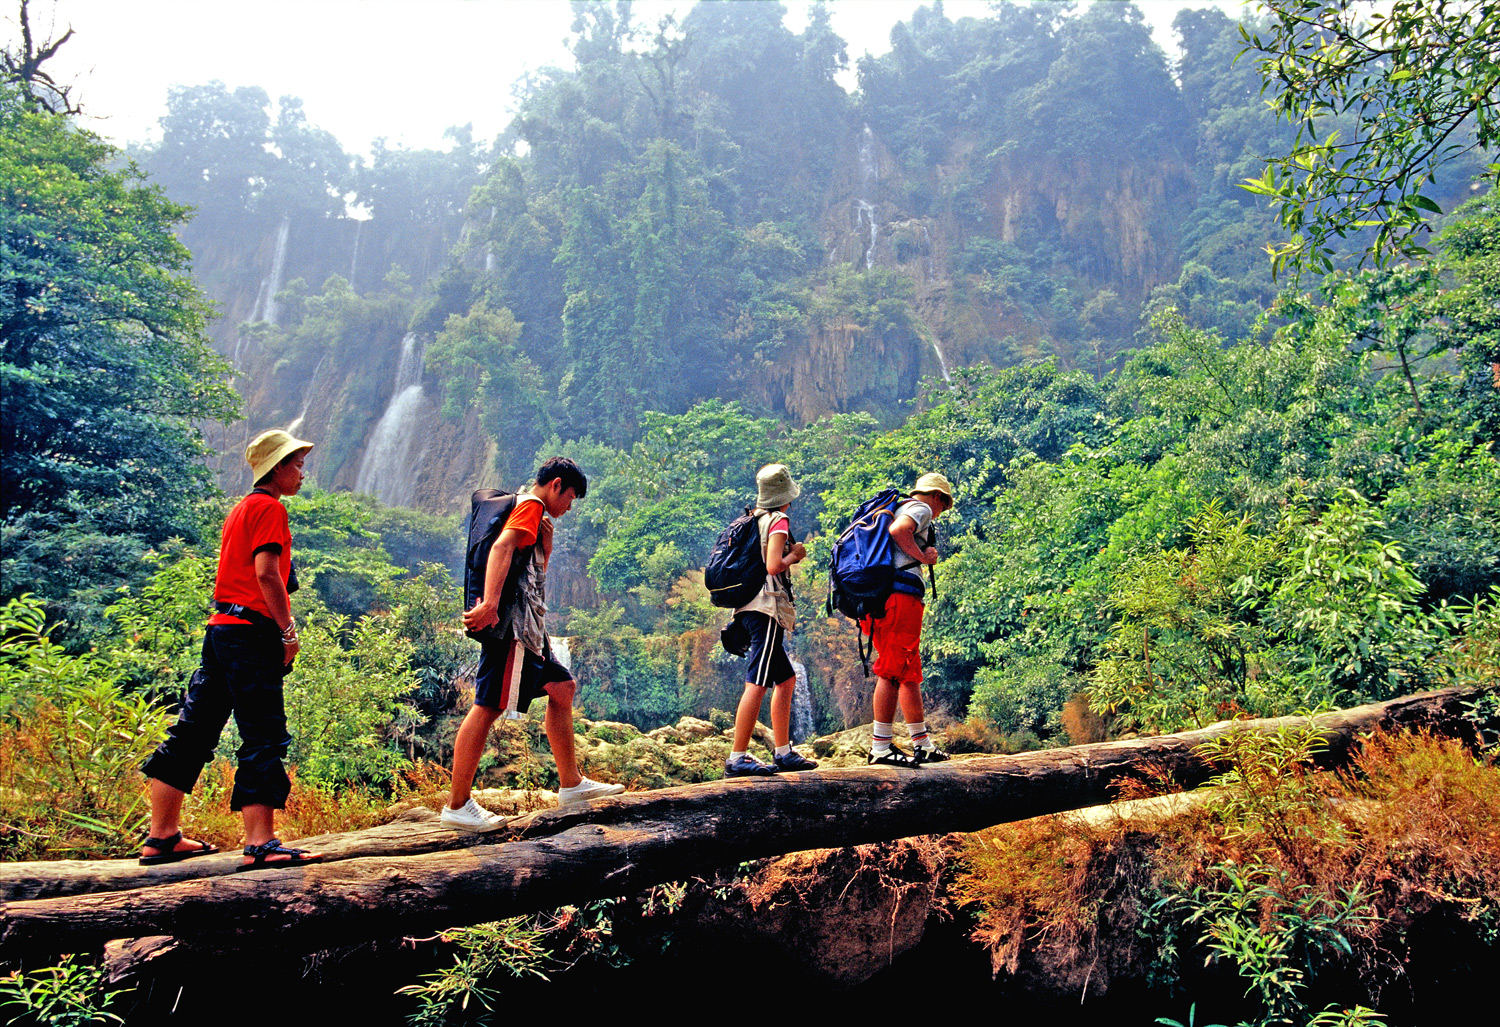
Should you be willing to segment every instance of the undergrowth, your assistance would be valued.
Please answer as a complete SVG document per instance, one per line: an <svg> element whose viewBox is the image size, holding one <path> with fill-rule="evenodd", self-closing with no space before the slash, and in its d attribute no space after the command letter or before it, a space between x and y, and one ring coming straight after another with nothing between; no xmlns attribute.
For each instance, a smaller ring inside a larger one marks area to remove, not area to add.
<svg viewBox="0 0 1500 1027"><path fill-rule="evenodd" d="M956 892L977 911L974 937L990 951L994 971L1047 990L1097 996L1128 979L1202 1008L1206 994L1250 1024L1364 1023L1388 1000L1398 1006L1418 1000L1407 972L1411 939L1435 918L1460 925L1493 961L1500 930L1500 771L1457 743L1418 734L1376 736L1365 743L1350 767L1339 773L1314 771L1309 761L1320 744L1310 731L1267 736L1234 735L1207 752L1224 766L1212 801L1141 816L1119 815L1101 826L1069 814L998 827L970 837Z"/></svg>

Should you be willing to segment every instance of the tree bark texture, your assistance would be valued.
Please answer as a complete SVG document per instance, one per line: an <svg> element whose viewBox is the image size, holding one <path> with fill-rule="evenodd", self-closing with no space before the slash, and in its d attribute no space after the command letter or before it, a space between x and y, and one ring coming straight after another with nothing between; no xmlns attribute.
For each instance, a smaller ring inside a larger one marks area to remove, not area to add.
<svg viewBox="0 0 1500 1027"><path fill-rule="evenodd" d="M307 951L365 939L437 930L624 894L756 858L936 833L958 832L1111 802L1122 782L1147 770L1185 790L1203 783L1216 772L1193 750L1203 742L1235 732L1270 733L1309 722L1295 718L1226 722L1186 733L1000 756L975 756L913 770L889 768L842 769L733 780L633 794L516 819L494 834L477 836L444 831L426 811L374 830L306 840L329 854L330 861L313 866L234 873L238 854L207 857L151 870L123 861L12 864L0 868L0 957L99 950L108 940L165 934L224 949L273 943L285 950ZM1329 745L1320 762L1333 766L1346 760L1358 736L1373 729L1424 729L1447 735L1475 735L1462 707L1470 695L1446 690L1325 714L1312 719Z"/></svg>

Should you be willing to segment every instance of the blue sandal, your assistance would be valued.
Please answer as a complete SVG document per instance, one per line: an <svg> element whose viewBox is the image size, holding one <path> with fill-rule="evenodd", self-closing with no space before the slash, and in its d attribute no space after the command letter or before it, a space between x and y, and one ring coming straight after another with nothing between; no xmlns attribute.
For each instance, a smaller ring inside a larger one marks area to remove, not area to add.
<svg viewBox="0 0 1500 1027"><path fill-rule="evenodd" d="M311 856L304 850L285 846L278 838L273 838L259 845L248 845L243 848L243 855L254 860L236 867L237 872L268 868L301 866L321 862L323 858L321 855ZM269 859L273 856L285 858Z"/></svg>

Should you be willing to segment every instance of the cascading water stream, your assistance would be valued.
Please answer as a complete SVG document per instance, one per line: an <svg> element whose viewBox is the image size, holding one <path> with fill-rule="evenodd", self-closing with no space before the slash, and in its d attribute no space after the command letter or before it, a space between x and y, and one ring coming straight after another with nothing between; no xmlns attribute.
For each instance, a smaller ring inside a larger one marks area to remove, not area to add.
<svg viewBox="0 0 1500 1027"><path fill-rule="evenodd" d="M551 647L553 659L571 673L571 655L568 637L559 636L549 636L549 643Z"/></svg>
<svg viewBox="0 0 1500 1027"><path fill-rule="evenodd" d="M327 359L328 354L326 352L319 360L304 389L303 403L299 414L287 427L287 432L294 435L301 429L307 415L316 386L318 376Z"/></svg>
<svg viewBox="0 0 1500 1027"><path fill-rule="evenodd" d="M279 226L270 273L263 282L257 300L257 305L251 316L250 321L263 321L274 324L278 314L278 306L275 298L281 287L290 228L290 219L284 219Z"/></svg>
<svg viewBox="0 0 1500 1027"><path fill-rule="evenodd" d="M810 689L804 664L798 661L791 661L796 677L794 688L790 730L790 737L793 742L799 742L814 735L816 730L810 696Z"/></svg>
<svg viewBox="0 0 1500 1027"><path fill-rule="evenodd" d="M936 338L931 338L930 343L931 347L939 363L940 371L945 383L951 383L952 379L945 359Z"/></svg>
<svg viewBox="0 0 1500 1027"><path fill-rule="evenodd" d="M416 480L422 452L415 452L418 419L423 401L421 381L425 349L414 333L409 333L402 339L402 352L388 406L372 432L356 480L356 491L373 495L387 506L411 506L415 499Z"/></svg>
<svg viewBox="0 0 1500 1027"><path fill-rule="evenodd" d="M280 290L290 229L289 219L283 218L278 230L270 273L262 281L248 321L253 322L263 321L274 323L278 312L274 295ZM234 367L241 367L248 340L242 331L236 337L232 360Z"/></svg>
<svg viewBox="0 0 1500 1027"><path fill-rule="evenodd" d="M863 128L858 155L860 170L860 194L855 200L855 225L868 233L868 240L866 244L864 267L868 270L872 268L879 235L878 211L875 205L877 187L879 180L879 163L875 151L874 133L866 123Z"/></svg>
<svg viewBox="0 0 1500 1027"><path fill-rule="evenodd" d="M356 226L354 236L349 274L349 282L351 289L358 290L355 284L357 275L362 229L365 219L356 219L355 224Z"/></svg>

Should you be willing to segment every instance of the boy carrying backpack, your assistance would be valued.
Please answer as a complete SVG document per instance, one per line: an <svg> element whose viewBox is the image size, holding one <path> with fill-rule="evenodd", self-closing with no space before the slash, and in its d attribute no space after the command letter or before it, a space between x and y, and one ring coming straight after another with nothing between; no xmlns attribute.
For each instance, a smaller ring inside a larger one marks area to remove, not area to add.
<svg viewBox="0 0 1500 1027"><path fill-rule="evenodd" d="M757 503L754 512L765 583L735 611L735 623L749 635L747 681L736 712L733 746L725 765L725 777L770 775L783 771L815 770L817 763L800 755L790 745L790 721L796 677L784 647L785 634L795 626L795 612L787 571L806 557L804 545L792 542L787 510L801 492L784 464L770 464L757 473ZM767 687L774 689L771 702L771 719L775 745L774 763L766 765L748 754L749 744Z"/></svg>
<svg viewBox="0 0 1500 1027"><path fill-rule="evenodd" d="M544 624L546 567L552 551L553 519L563 516L587 491L587 478L573 460L556 456L542 465L530 493L514 497L513 507L488 495L496 516L505 515L504 524L471 524L471 562L481 554L474 552L477 535L490 545L481 567L465 568L470 573L483 571L478 583L466 581L466 608L462 615L463 626L481 645L480 665L476 674L474 704L459 729L455 742L450 802L440 813L441 826L460 831L484 833L500 829L506 819L480 806L470 792L492 725L503 714L519 718L534 699L547 696L544 726L559 774L559 806L620 794L624 786L592 781L578 772L571 710L576 687L570 672L553 658ZM471 519L490 510L476 493L476 507Z"/></svg>
<svg viewBox="0 0 1500 1027"><path fill-rule="evenodd" d="M919 649L924 610L924 587L920 572L922 566L932 567L938 560L930 523L953 506L952 487L942 474L928 473L919 478L908 499L895 509L887 530L895 548L892 564L894 574L882 617L866 616L861 623L862 631L870 636L877 657L873 669L877 678L873 700L872 746L869 763L914 768L923 764L948 760L949 756L932 743L927 732L921 691L922 669ZM908 727L913 752L909 754L893 746L893 722L898 700Z"/></svg>

